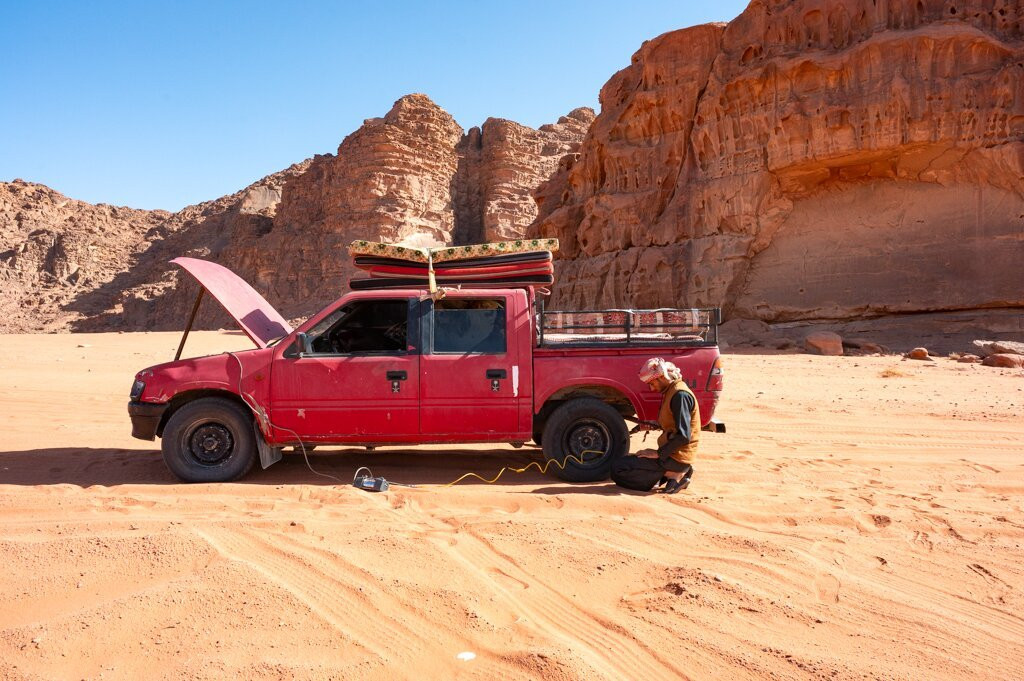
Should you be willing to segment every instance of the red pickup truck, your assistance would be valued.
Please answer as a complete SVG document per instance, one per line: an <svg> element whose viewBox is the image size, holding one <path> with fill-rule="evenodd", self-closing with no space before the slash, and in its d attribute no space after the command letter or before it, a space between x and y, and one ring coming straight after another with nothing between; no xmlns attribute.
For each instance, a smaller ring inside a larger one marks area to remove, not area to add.
<svg viewBox="0 0 1024 681"><path fill-rule="evenodd" d="M628 451L627 419L642 425L656 419L661 397L638 380L637 371L650 356L661 356L676 363L698 398L704 429L725 430L712 418L724 380L717 343L718 310L614 310L567 312L546 312L530 288L443 289L433 296L425 288L350 292L294 329L254 290L228 269L200 259L174 259L202 285L182 346L205 290L219 302L258 347L250 350L174 361L145 369L136 374L128 407L134 437L149 440L162 437L162 454L171 472L188 482L223 482L243 477L259 461L264 469L281 458L282 448L321 445L376 445L504 442L520 445L531 439L542 446L545 457L565 464L552 467L561 478L579 482L606 479L613 459Z"/></svg>

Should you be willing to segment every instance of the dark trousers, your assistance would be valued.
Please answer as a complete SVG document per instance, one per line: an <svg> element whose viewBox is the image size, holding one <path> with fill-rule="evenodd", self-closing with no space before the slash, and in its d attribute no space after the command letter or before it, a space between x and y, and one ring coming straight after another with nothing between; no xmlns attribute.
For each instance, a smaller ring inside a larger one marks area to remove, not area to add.
<svg viewBox="0 0 1024 681"><path fill-rule="evenodd" d="M611 470L611 479L618 485L628 489L640 491L650 491L666 473L658 459L650 458L644 458L633 455L626 455L618 458L613 464Z"/></svg>

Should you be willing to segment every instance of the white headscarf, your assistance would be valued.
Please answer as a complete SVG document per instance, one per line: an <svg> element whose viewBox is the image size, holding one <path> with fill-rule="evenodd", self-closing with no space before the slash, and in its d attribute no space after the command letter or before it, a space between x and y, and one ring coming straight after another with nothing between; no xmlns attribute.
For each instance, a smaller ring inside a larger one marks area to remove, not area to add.
<svg viewBox="0 0 1024 681"><path fill-rule="evenodd" d="M676 381L681 380L681 372L677 366L673 363L660 358L650 358L640 370L638 375L641 381L647 383L657 378L664 378L670 381Z"/></svg>

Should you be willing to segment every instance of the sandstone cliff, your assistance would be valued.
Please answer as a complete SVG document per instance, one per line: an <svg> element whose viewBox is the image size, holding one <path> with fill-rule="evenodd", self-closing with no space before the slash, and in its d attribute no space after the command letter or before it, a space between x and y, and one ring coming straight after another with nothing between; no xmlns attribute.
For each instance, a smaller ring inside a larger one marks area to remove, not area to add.
<svg viewBox="0 0 1024 681"><path fill-rule="evenodd" d="M729 315L777 321L1024 305L1024 87L1024 6L1017 2L922 0L755 0L734 22L678 30L647 42L601 91L602 110L574 159L536 193L541 215L530 232L561 238L563 249L553 303L558 306L722 304Z"/></svg>
<svg viewBox="0 0 1024 681"><path fill-rule="evenodd" d="M355 239L395 241L421 245L466 243L482 233L487 237L522 235L537 213L529 192L549 176L561 155L576 150L595 114L589 109L576 110L553 125L536 130L508 121L493 119L466 134L452 117L423 94L403 96L383 118L370 119L341 142L335 155L319 155L298 172L288 175L258 221L240 226L234 217L228 231L220 220L198 222L190 232L207 235L187 252L218 261L249 281L287 318L304 318L344 293L353 271L346 247ZM131 328L179 328L197 290L195 283L164 264L174 255L186 253L184 243L158 247L137 269L161 278L130 289L116 310ZM216 305L205 304L197 320L199 328L230 324ZM98 319L82 327L102 326L108 320Z"/></svg>
<svg viewBox="0 0 1024 681"><path fill-rule="evenodd" d="M472 128L460 143L458 150L460 169L455 182L457 241L461 243L476 243L520 238L538 215L537 204L530 195L540 184L550 178L566 155L575 152L596 115L590 108L577 108L556 123L542 126L536 130L509 120L490 118L479 128Z"/></svg>
<svg viewBox="0 0 1024 681"><path fill-rule="evenodd" d="M174 213L96 206L68 199L46 187L19 182L0 184L0 277L15 294L4 296L2 329L11 331L77 329L180 329L197 291L195 283L166 263L181 254L214 260L230 268L252 284L289 318L307 316L345 291L352 272L346 249L351 240L363 238L431 245L521 236L538 213L530 193L552 174L563 156L576 150L595 114L583 108L537 130L493 117L466 134L453 118L423 94L403 96L383 118L371 119L341 142L336 155L319 156L267 177L234 194ZM197 322L199 328L231 324L215 303L205 302Z"/></svg>

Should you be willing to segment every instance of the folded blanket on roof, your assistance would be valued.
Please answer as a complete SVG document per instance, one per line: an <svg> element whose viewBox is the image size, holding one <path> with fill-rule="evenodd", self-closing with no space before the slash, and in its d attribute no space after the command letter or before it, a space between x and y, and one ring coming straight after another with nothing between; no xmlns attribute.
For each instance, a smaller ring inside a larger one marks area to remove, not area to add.
<svg viewBox="0 0 1024 681"><path fill-rule="evenodd" d="M424 248L357 240L350 245L349 252L353 257L362 256L372 256L398 259L408 261L425 263L431 260L435 263L515 253L542 251L552 252L558 250L558 239L523 239L519 240L460 246L445 246L430 248Z"/></svg>

